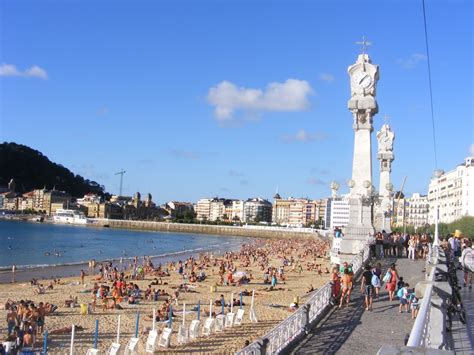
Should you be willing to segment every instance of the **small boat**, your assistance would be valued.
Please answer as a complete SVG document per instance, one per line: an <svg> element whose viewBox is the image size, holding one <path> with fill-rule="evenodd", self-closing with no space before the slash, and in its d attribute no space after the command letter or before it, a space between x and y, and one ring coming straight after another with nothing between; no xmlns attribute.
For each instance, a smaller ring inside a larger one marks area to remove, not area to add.
<svg viewBox="0 0 474 355"><path fill-rule="evenodd" d="M62 209L58 209L54 215L53 216L53 222L56 223L66 224L85 225L91 222L88 219L83 212L76 210Z"/></svg>

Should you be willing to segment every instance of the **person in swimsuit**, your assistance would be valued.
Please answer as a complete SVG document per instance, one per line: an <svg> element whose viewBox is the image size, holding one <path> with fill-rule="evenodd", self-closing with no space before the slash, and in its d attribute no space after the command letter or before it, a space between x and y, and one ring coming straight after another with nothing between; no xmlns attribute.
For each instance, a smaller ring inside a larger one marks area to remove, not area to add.
<svg viewBox="0 0 474 355"><path fill-rule="evenodd" d="M350 300L350 296L352 288L352 275L347 267L346 269L345 267L342 277L341 276L342 292L339 307L340 308L341 308L345 298L346 298L346 304L349 305Z"/></svg>

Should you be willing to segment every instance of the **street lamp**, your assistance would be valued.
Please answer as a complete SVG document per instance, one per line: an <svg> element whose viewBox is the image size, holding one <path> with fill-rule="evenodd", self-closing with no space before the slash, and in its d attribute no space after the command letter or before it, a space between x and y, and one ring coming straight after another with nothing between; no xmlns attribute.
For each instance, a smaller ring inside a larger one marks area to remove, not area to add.
<svg viewBox="0 0 474 355"><path fill-rule="evenodd" d="M435 246L439 246L439 230L438 228L439 220L439 179L444 173L444 171L440 169L438 169L434 171L434 176L436 180L436 192L435 213L435 232L433 244Z"/></svg>

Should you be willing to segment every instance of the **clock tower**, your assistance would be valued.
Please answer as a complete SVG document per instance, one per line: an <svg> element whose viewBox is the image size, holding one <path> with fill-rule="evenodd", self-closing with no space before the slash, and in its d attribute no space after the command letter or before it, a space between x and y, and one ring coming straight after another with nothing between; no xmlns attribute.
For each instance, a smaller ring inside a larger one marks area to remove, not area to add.
<svg viewBox="0 0 474 355"><path fill-rule="evenodd" d="M338 242L333 244L332 256L333 262L337 263L351 259L353 255L358 253L370 235L374 234L373 219L373 204L375 192L372 182L372 144L373 118L378 112L378 106L375 98L377 81L379 80L379 67L372 63L370 58L366 51L368 43L365 39L357 44L362 44L362 53L358 55L356 62L347 68L350 79L351 96L348 102L348 108L352 115L354 134L354 148L353 155L352 176L348 183L350 188L349 201L349 222L343 233L344 237Z"/></svg>

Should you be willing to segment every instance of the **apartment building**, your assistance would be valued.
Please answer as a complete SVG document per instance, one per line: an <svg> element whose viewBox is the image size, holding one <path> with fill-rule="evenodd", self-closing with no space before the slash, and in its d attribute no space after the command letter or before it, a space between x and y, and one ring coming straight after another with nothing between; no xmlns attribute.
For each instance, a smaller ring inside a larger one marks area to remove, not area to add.
<svg viewBox="0 0 474 355"><path fill-rule="evenodd" d="M438 196L439 222L444 223L450 223L464 216L474 216L474 157L466 157L464 162L452 170L443 174L439 177L433 177L430 182L428 193L428 201L430 206L429 217L429 223L434 225L436 213L435 209L436 201L436 196Z"/></svg>

